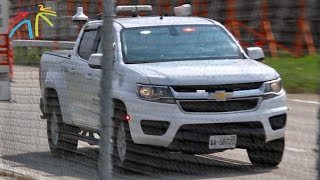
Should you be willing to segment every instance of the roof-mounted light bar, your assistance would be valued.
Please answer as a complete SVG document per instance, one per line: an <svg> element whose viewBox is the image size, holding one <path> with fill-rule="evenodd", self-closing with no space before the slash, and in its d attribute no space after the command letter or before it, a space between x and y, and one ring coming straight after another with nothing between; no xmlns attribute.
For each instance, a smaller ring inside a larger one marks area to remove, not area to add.
<svg viewBox="0 0 320 180"><path fill-rule="evenodd" d="M117 6L116 8L116 12L130 12L134 13L139 12L148 12L153 10L151 5L134 5L130 6Z"/></svg>
<svg viewBox="0 0 320 180"><path fill-rule="evenodd" d="M176 16L191 16L192 14L192 8L190 4L185 4L181 6L179 6L174 8L174 12Z"/></svg>

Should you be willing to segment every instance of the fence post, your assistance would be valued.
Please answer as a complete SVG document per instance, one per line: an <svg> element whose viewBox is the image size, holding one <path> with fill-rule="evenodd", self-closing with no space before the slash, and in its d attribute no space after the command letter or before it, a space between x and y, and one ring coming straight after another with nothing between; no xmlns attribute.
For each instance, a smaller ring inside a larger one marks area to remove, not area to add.
<svg viewBox="0 0 320 180"><path fill-rule="evenodd" d="M306 17L306 9L307 11L306 5L306 1L304 0L299 0L299 12L300 12L297 23L298 32L297 30L296 38L294 46L294 51L296 52L296 56L302 56L304 53L304 43L306 44L309 54L315 54L316 52L312 35L310 28L309 23Z"/></svg>
<svg viewBox="0 0 320 180"><path fill-rule="evenodd" d="M113 47L113 29L114 7L114 0L103 0L103 21L104 19L103 28L103 50L102 73L101 88L100 90L101 94L100 105L101 109L100 120L101 125L100 136L100 148L98 164L98 171L100 179L104 180L112 178L112 145L110 141L113 133L112 119L113 107L111 98L112 78L113 58L114 58Z"/></svg>

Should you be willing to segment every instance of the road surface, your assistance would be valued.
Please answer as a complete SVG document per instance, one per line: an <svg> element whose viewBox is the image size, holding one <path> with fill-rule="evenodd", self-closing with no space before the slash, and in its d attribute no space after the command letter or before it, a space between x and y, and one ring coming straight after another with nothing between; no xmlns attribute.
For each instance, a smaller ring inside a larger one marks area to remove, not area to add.
<svg viewBox="0 0 320 180"><path fill-rule="evenodd" d="M15 76L11 86L11 102L0 102L0 168L12 170L38 179L42 178L46 179L93 179L97 178L97 163L96 159L98 147L90 147L85 143L80 143L79 150L80 154L68 156L64 158L54 157L50 154L47 141L46 128L46 121L39 118L41 114L39 108L39 91L38 68L17 66L14 70ZM203 156L195 156L176 154L169 154L173 159L169 161L163 161L155 168L143 164L136 170L141 172L138 174L127 173L123 175L116 174L115 177L121 179L125 177L148 179L152 174L154 177L171 178L178 178L185 174L184 178L197 179L209 179L213 178L232 179L292 179L317 180L317 174L316 166L317 156L317 148L316 141L319 128L316 116L318 105L318 96L314 95L289 95L289 105L290 111L288 117L288 124L286 136L286 148L282 163L276 168L271 169L255 167L250 164L245 150L232 150L221 153ZM147 164L154 160L146 157L142 160ZM165 168L169 166L176 170L168 172ZM143 172L148 175L141 174Z"/></svg>

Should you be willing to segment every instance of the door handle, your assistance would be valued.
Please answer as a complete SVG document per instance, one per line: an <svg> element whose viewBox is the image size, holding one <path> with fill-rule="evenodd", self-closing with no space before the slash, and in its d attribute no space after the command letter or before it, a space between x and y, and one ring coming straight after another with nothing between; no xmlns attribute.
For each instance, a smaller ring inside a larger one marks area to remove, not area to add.
<svg viewBox="0 0 320 180"><path fill-rule="evenodd" d="M70 71L69 72L73 74L75 74L76 70L72 68L68 70Z"/></svg>
<svg viewBox="0 0 320 180"><path fill-rule="evenodd" d="M66 67L62 67L62 69L64 72L68 72L68 68Z"/></svg>
<svg viewBox="0 0 320 180"><path fill-rule="evenodd" d="M92 78L92 74L88 74L84 77L87 79L91 80Z"/></svg>

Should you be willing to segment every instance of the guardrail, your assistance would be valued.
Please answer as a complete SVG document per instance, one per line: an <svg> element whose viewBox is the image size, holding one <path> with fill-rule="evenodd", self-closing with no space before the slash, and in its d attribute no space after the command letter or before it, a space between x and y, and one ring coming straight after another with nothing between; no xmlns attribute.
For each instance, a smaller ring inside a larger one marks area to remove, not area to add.
<svg viewBox="0 0 320 180"><path fill-rule="evenodd" d="M15 47L40 47L44 48L44 47L48 48L52 48L69 49L73 49L75 42L71 41L57 41L39 40L13 40L10 45L14 48Z"/></svg>

